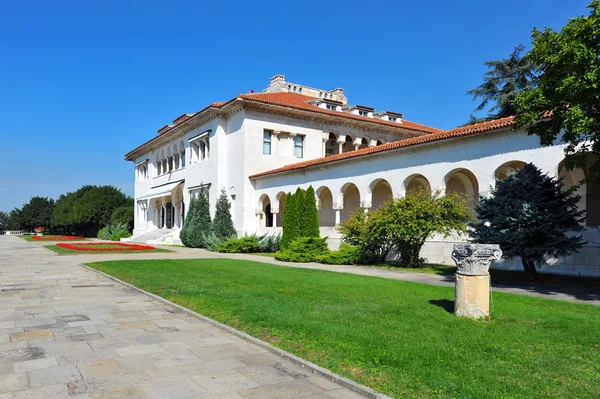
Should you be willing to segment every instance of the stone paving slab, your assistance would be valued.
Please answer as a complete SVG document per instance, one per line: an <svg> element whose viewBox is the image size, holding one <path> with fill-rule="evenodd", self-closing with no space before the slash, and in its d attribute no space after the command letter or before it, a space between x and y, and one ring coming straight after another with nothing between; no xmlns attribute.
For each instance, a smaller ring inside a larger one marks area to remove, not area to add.
<svg viewBox="0 0 600 399"><path fill-rule="evenodd" d="M39 245L14 237L0 236L0 375L0 399L35 398L206 398L210 399L275 398L353 398L364 397L309 370L197 318L81 266L80 256L58 256Z"/></svg>

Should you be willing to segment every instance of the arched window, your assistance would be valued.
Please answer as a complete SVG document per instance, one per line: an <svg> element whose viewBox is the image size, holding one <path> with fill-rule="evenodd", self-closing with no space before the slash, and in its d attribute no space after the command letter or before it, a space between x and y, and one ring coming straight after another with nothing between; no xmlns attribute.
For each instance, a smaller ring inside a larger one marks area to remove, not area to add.
<svg viewBox="0 0 600 399"><path fill-rule="evenodd" d="M267 204L264 210L265 216L265 227L273 227L273 214L271 211L271 203Z"/></svg>

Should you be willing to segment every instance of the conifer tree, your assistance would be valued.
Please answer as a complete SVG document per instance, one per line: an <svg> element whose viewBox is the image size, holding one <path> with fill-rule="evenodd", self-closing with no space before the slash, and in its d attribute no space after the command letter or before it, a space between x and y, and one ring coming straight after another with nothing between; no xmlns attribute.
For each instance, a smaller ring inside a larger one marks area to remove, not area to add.
<svg viewBox="0 0 600 399"><path fill-rule="evenodd" d="M294 193L295 209L296 216L295 218L294 239L301 237L303 237L306 230L306 224L305 212L306 208L305 203L305 192L298 187Z"/></svg>
<svg viewBox="0 0 600 399"><path fill-rule="evenodd" d="M231 206L225 189L223 188L216 204L216 210L213 225L213 231L218 238L227 239L237 234L233 224L230 209Z"/></svg>
<svg viewBox="0 0 600 399"><path fill-rule="evenodd" d="M198 198L192 198L189 211L184 223L184 226L180 234L180 238L185 246L189 247L198 248L203 246L202 233L207 234L212 231L212 224L210 214L210 207L208 198L208 194L206 190L200 190L198 194Z"/></svg>
<svg viewBox="0 0 600 399"><path fill-rule="evenodd" d="M303 220L303 231L301 236L306 237L320 237L319 220L318 210L317 208L315 192L311 184L306 191L304 201L303 212L301 216Z"/></svg>
<svg viewBox="0 0 600 399"><path fill-rule="evenodd" d="M281 248L283 249L287 248L292 241L296 238L297 223L296 200L295 195L288 192L286 196L285 203L283 219L283 230L281 242Z"/></svg>
<svg viewBox="0 0 600 399"><path fill-rule="evenodd" d="M475 229L469 233L476 243L500 244L505 259L520 258L525 271L533 280L537 279L536 266L543 265L546 257L559 257L566 256L579 250L583 244L581 235L568 235L565 233L580 230L585 212L578 209L579 195L574 194L572 190L565 190L562 182L543 173L530 162L517 172L508 176L503 181L498 181L489 198L481 198L476 208L478 215L478 221L471 225Z"/></svg>

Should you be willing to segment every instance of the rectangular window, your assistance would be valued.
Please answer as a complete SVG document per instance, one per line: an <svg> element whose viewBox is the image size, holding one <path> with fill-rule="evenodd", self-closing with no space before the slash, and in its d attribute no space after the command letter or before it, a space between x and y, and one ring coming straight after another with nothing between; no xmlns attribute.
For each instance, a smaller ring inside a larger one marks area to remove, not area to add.
<svg viewBox="0 0 600 399"><path fill-rule="evenodd" d="M389 117L389 120L392 122L396 122L397 120L397 118L395 117Z"/></svg>
<svg viewBox="0 0 600 399"><path fill-rule="evenodd" d="M264 129L263 138L263 154L270 155L271 153L271 138L272 136L271 131L265 130Z"/></svg>
<svg viewBox="0 0 600 399"><path fill-rule="evenodd" d="M326 108L329 110L336 110L336 106L335 105L327 104L326 103Z"/></svg>
<svg viewBox="0 0 600 399"><path fill-rule="evenodd" d="M366 111L359 110L359 115L362 116L366 116L364 117L368 116L368 112Z"/></svg>
<svg viewBox="0 0 600 399"><path fill-rule="evenodd" d="M303 136L295 136L294 139L294 155L298 158L303 158Z"/></svg>

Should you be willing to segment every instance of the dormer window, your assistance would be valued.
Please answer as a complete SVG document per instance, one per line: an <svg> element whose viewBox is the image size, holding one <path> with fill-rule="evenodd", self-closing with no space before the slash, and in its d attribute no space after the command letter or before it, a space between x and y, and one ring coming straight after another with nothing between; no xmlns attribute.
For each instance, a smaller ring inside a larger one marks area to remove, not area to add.
<svg viewBox="0 0 600 399"><path fill-rule="evenodd" d="M360 110L358 112L360 116L362 116L367 117L368 115L368 111Z"/></svg>
<svg viewBox="0 0 600 399"><path fill-rule="evenodd" d="M336 108L336 105L330 104L326 104L326 109L330 110L334 110L335 112Z"/></svg>
<svg viewBox="0 0 600 399"><path fill-rule="evenodd" d="M392 122L396 122L397 120L397 118L395 117L389 117L389 120Z"/></svg>

